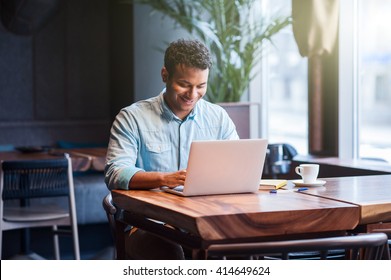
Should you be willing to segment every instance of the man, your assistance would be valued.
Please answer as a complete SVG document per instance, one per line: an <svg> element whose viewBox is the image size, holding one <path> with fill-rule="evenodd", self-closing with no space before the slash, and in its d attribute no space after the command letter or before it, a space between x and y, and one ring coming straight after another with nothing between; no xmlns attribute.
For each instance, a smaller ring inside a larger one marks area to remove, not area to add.
<svg viewBox="0 0 391 280"><path fill-rule="evenodd" d="M166 86L164 90L157 96L149 99L137 102L121 110L117 116L112 126L107 155L107 161L105 171L105 181L109 189L149 189L167 186L172 188L185 183L186 170L191 142L197 140L239 139L236 128L224 109L203 99L206 93L209 70L212 64L209 51L202 43L196 40L185 40L181 39L170 44L165 53L164 66L161 71L161 77ZM141 230L134 231L127 239L129 257L145 259L149 258L156 259L183 258L183 253L179 245L171 243ZM149 248L143 248L147 243Z"/></svg>

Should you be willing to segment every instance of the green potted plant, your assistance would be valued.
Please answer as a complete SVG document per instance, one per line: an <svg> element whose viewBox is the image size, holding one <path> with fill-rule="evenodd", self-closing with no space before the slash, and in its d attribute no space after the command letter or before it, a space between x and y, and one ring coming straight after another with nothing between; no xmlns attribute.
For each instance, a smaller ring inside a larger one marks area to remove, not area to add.
<svg viewBox="0 0 391 280"><path fill-rule="evenodd" d="M213 63L209 78L207 99L213 103L232 102L238 102L247 90L254 75L254 68L261 59L264 41L271 41L272 36L291 23L290 17L280 17L276 16L268 18L263 17L255 12L258 0L128 0L127 2L145 4L151 7L153 11L158 11L163 15L173 19L176 24L205 43L212 53Z"/></svg>

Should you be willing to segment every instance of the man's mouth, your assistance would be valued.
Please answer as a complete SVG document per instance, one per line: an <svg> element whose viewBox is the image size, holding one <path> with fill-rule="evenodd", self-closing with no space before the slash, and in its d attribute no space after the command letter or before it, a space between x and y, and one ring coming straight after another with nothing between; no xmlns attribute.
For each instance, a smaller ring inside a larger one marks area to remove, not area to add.
<svg viewBox="0 0 391 280"><path fill-rule="evenodd" d="M186 104L190 105L194 103L194 99L189 99L183 96L181 98Z"/></svg>

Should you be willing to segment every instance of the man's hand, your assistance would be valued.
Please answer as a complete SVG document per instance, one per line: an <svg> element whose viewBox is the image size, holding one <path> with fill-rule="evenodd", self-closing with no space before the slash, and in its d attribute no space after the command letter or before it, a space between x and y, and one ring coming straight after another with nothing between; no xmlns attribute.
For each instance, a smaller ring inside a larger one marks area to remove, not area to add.
<svg viewBox="0 0 391 280"><path fill-rule="evenodd" d="M164 175L163 184L164 186L168 186L170 188L174 188L180 185L184 185L185 180L186 176L186 170L180 170L180 171L169 173L165 173Z"/></svg>

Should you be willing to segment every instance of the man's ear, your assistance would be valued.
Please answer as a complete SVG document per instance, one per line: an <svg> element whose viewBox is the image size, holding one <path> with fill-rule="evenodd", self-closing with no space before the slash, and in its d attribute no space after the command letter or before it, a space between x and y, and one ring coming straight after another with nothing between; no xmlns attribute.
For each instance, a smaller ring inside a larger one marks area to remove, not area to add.
<svg viewBox="0 0 391 280"><path fill-rule="evenodd" d="M169 74L166 68L164 66L161 71L162 80L165 84L168 80Z"/></svg>

